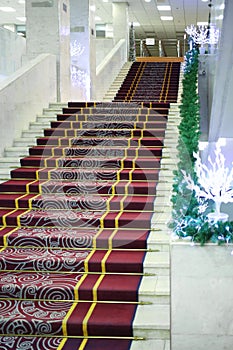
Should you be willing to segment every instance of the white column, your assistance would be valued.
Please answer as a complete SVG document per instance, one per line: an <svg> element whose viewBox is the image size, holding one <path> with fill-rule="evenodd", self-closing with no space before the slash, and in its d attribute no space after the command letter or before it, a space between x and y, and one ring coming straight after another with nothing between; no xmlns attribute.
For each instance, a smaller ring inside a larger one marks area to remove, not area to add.
<svg viewBox="0 0 233 350"><path fill-rule="evenodd" d="M70 99L70 76L69 72L70 60L70 51L69 44L70 40L69 36L70 30L70 15L69 0L50 0L46 1L40 0L28 0L25 2L26 6L27 28L27 55L29 58L33 58L43 53L50 53L56 55L57 69L57 101L66 101ZM43 74L42 74L40 83L43 83Z"/></svg>
<svg viewBox="0 0 233 350"><path fill-rule="evenodd" d="M232 97L233 85L233 52L232 29L233 7L233 0L226 0L225 3L224 18L222 28L222 32L220 46L217 61L216 77L213 95L213 102L211 112L209 134L209 141L216 142L220 138L233 138L233 119L232 115L233 109L233 101Z"/></svg>
<svg viewBox="0 0 233 350"><path fill-rule="evenodd" d="M113 30L114 44L118 44L116 43L121 39L125 39L126 47L126 57L128 57L129 47L129 22L128 7L128 3L126 2L116 2L115 4L114 0L112 5L113 23Z"/></svg>
<svg viewBox="0 0 233 350"><path fill-rule="evenodd" d="M86 101L95 99L95 93L96 85L95 87L96 73L96 58L95 41L96 37L95 32L95 0L70 0L71 12L70 20L71 30L70 36L71 52L71 100L79 100Z"/></svg>

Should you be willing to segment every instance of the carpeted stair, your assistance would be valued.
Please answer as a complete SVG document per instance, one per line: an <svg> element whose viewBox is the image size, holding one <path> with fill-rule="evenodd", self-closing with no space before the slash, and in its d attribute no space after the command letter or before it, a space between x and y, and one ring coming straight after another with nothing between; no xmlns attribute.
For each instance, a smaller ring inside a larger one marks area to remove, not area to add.
<svg viewBox="0 0 233 350"><path fill-rule="evenodd" d="M150 232L162 156L169 104L160 101L156 102L119 103L71 102L44 133L44 137L38 138L37 145L29 148L29 155L21 159L21 167L12 171L10 180L0 184L0 241L2 247L0 251L0 349L31 349L50 350L55 349L72 350L76 349L95 350L105 349L128 350L137 336L133 329L133 322L138 305L149 304L140 300L138 292L142 278L145 274L143 263L148 250L147 241ZM159 249L152 252L155 256L160 254Z"/></svg>
<svg viewBox="0 0 233 350"><path fill-rule="evenodd" d="M116 94L114 101L127 101L129 102L142 101L177 102L178 91L177 87L179 82L180 68L180 62L134 62L120 88Z"/></svg>

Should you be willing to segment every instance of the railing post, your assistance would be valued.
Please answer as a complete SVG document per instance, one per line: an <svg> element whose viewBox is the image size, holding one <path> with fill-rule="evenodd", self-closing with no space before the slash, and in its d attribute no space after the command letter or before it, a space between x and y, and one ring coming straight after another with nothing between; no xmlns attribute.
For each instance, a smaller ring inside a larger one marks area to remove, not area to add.
<svg viewBox="0 0 233 350"><path fill-rule="evenodd" d="M162 57L163 55L162 42L163 41L159 40L159 57Z"/></svg>
<svg viewBox="0 0 233 350"><path fill-rule="evenodd" d="M140 43L140 55L141 57L144 56L143 45L143 41L141 38Z"/></svg>
<svg viewBox="0 0 233 350"><path fill-rule="evenodd" d="M184 47L183 56L185 56L186 50L186 34L184 34Z"/></svg>
<svg viewBox="0 0 233 350"><path fill-rule="evenodd" d="M177 40L177 57L180 57L180 40Z"/></svg>

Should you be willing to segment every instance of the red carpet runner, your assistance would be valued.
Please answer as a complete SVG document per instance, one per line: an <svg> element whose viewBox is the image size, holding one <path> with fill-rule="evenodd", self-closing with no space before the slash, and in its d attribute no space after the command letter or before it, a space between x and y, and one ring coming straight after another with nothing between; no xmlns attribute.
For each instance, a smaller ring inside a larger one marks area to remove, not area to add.
<svg viewBox="0 0 233 350"><path fill-rule="evenodd" d="M12 171L10 180L0 184L0 239L2 247L0 253L0 349L55 349L72 350L76 349L95 350L105 349L128 350L134 337L132 325L138 302L138 290L143 273L143 262L147 246L146 241L149 233L157 182L169 104L165 103L79 103L72 102L63 112L38 141L37 146L30 148L30 155L21 160L21 167Z"/></svg>

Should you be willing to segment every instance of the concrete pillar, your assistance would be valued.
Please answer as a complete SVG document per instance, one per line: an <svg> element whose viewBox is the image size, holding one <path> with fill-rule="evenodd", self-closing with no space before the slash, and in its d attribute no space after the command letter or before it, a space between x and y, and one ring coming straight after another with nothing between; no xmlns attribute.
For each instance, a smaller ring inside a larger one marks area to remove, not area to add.
<svg viewBox="0 0 233 350"><path fill-rule="evenodd" d="M233 101L232 97L233 85L233 52L232 29L233 7L233 0L226 0L225 3L224 18L222 28L221 40L219 49L214 90L213 95L213 102L211 112L209 132L209 141L216 142L220 138L232 138L233 122L232 114L233 110Z"/></svg>
<svg viewBox="0 0 233 350"><path fill-rule="evenodd" d="M96 88L95 84L96 78L96 56L95 41L96 37L95 32L95 0L70 0L71 13L70 20L71 31L70 35L71 55L71 60L70 64L71 70L71 100L95 100L95 92Z"/></svg>
<svg viewBox="0 0 233 350"><path fill-rule="evenodd" d="M126 45L126 57L128 57L129 47L129 22L128 7L128 3L126 2L116 2L115 4L114 0L112 4L113 24L113 30L114 44L118 44L116 43L121 39L125 39Z"/></svg>
<svg viewBox="0 0 233 350"><path fill-rule="evenodd" d="M25 3L26 8L27 26L27 55L29 58L33 58L43 53L50 53L56 55L57 69L57 101L66 101L70 99L70 76L69 72L70 60L70 39L69 35L70 31L70 15L69 0L27 0ZM43 83L43 74L41 77L41 83Z"/></svg>

